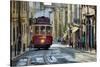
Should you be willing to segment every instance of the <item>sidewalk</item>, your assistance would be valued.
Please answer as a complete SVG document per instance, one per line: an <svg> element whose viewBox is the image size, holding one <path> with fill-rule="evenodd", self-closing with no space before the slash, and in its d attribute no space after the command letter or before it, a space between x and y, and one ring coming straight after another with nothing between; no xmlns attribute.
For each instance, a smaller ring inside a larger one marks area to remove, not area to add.
<svg viewBox="0 0 100 67"><path fill-rule="evenodd" d="M11 60L13 60L17 58L18 57L19 57L25 53L29 51L29 48L26 48L26 51L22 52L20 52L22 53L16 56L14 56L14 51L12 51L12 56Z"/></svg>
<svg viewBox="0 0 100 67"><path fill-rule="evenodd" d="M86 50L75 49L75 60L79 62L96 62L97 60L97 58L95 50L88 51L90 50L86 51Z"/></svg>

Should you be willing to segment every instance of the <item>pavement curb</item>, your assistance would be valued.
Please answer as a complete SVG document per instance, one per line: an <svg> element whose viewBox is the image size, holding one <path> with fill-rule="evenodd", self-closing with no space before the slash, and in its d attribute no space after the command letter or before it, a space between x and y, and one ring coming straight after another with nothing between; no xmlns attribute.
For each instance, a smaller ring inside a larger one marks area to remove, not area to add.
<svg viewBox="0 0 100 67"><path fill-rule="evenodd" d="M92 51L88 50L86 50L76 49L74 49L78 51L87 53L91 54L95 54L98 53L94 51L96 50L90 50Z"/></svg>

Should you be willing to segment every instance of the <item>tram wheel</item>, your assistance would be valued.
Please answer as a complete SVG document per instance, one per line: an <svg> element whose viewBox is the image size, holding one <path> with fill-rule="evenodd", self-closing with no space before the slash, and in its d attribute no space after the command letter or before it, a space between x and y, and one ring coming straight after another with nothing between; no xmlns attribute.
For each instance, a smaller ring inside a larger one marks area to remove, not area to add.
<svg viewBox="0 0 100 67"><path fill-rule="evenodd" d="M43 49L47 50L50 48L47 47Z"/></svg>
<svg viewBox="0 0 100 67"><path fill-rule="evenodd" d="M50 46L48 46L43 49L48 50Z"/></svg>
<svg viewBox="0 0 100 67"><path fill-rule="evenodd" d="M37 49L40 50L40 48Z"/></svg>

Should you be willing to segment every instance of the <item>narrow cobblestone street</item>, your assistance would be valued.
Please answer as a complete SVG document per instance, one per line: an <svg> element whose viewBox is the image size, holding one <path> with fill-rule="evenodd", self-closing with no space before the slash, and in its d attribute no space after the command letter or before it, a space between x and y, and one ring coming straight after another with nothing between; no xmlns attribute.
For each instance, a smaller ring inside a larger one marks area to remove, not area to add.
<svg viewBox="0 0 100 67"><path fill-rule="evenodd" d="M97 60L96 56L97 52L96 53L97 47L96 38L97 40L96 31L96 22L97 24L96 16L97 6L95 5L74 4L56 3L51 3L53 2L48 3L44 2L23 1L11 0L10 3L10 45L11 56L10 58L11 62L11 66L28 66L39 65L58 64L73 63L92 62L96 62Z"/></svg>

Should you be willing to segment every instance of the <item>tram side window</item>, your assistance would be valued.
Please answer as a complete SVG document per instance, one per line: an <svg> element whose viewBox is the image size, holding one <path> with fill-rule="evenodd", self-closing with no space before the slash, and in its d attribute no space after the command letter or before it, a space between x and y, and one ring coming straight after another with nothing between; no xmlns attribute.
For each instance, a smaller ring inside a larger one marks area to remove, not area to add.
<svg viewBox="0 0 100 67"><path fill-rule="evenodd" d="M45 34L45 27L43 26L41 26L41 32L39 33L44 34Z"/></svg>
<svg viewBox="0 0 100 67"><path fill-rule="evenodd" d="M46 34L51 34L51 27L47 26L46 29Z"/></svg>
<svg viewBox="0 0 100 67"><path fill-rule="evenodd" d="M39 26L36 26L35 29L35 34L39 34Z"/></svg>

